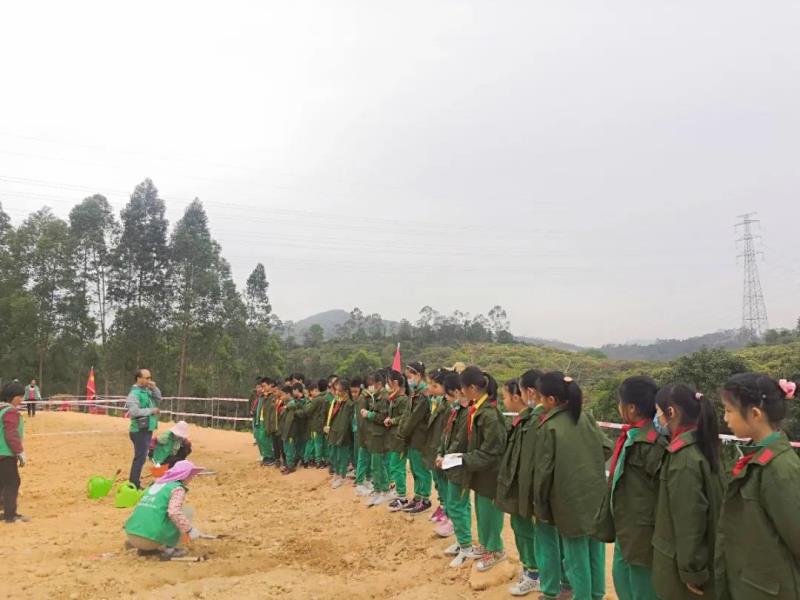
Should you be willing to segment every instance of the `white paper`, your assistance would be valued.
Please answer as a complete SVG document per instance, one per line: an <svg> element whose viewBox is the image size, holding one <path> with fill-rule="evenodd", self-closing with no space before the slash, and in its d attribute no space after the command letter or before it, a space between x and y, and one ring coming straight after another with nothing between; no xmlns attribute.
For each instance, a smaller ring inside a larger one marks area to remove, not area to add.
<svg viewBox="0 0 800 600"><path fill-rule="evenodd" d="M447 470L454 467L463 465L462 454L458 453L459 454L447 454L443 457L442 468L443 470Z"/></svg>

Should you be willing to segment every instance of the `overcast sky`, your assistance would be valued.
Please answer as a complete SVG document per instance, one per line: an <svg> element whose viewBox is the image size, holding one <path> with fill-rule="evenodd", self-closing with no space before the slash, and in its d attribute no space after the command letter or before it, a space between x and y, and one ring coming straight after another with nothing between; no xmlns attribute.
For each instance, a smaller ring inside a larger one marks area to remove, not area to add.
<svg viewBox="0 0 800 600"><path fill-rule="evenodd" d="M501 303L508 311L514 332L587 344L693 335L741 325L742 275L733 226L739 213L758 211L763 236L761 274L771 326L792 326L800 313L800 163L800 3L786 1L664 2L344 2L68 2L5 3L0 9L0 202L16 223L46 203L62 218L83 196L102 192L119 210L138 181L150 176L166 200L171 223L198 196L209 213L211 228L241 285L258 260L266 265L274 310L281 318L296 320L325 309L358 307L392 319L411 318L427 303L447 314L457 308L475 314Z"/></svg>

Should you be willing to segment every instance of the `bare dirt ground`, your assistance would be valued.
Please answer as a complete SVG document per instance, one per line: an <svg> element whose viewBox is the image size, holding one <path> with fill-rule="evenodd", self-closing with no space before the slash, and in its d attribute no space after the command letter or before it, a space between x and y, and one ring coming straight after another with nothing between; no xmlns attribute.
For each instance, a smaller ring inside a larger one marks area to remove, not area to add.
<svg viewBox="0 0 800 600"><path fill-rule="evenodd" d="M49 412L26 420L26 450L30 462L21 472L20 512L34 518L31 522L0 526L0 558L6 574L0 580L0 598L206 598L359 599L389 598L404 600L508 599L508 578L515 577L519 566L511 530L507 523L504 535L511 560L505 568L491 571L498 580L485 591L473 591L469 582L477 579L471 568L452 570L440 552L452 542L434 537L428 515L389 514L385 507L367 509L348 485L336 491L329 489L327 473L310 468L284 478L273 468L260 468L251 434L192 427L193 461L218 474L198 477L192 483L187 504L193 508L195 524L204 532L229 535L225 539L193 542L191 552L209 556L204 563L166 563L140 557L124 548L122 525L131 511L113 507L113 495L95 502L86 498L86 482L91 475L110 476L120 468L126 478L132 453L125 419L87 414Z"/></svg>

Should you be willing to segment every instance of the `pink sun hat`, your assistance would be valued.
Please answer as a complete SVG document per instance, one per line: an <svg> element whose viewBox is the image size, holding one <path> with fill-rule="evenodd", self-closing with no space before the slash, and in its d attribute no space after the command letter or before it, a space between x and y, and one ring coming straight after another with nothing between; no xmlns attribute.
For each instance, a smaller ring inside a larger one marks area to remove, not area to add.
<svg viewBox="0 0 800 600"><path fill-rule="evenodd" d="M182 481L205 470L204 467L195 466L191 461L186 460L182 460L177 462L161 477L155 483L163 484L178 481Z"/></svg>
<svg viewBox="0 0 800 600"><path fill-rule="evenodd" d="M184 439L188 438L189 433L188 424L184 421L178 421L169 431L176 436Z"/></svg>

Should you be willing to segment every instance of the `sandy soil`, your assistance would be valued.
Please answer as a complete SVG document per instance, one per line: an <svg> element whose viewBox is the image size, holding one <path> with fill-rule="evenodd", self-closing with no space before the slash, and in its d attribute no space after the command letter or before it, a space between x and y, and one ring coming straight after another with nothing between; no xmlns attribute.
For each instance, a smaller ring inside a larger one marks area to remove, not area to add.
<svg viewBox="0 0 800 600"><path fill-rule="evenodd" d="M34 518L31 522L0 526L0 555L6 575L0 582L0 598L212 598L355 599L390 598L406 600L510 599L505 581L479 593L470 588L471 569L451 570L441 552L451 541L433 537L427 516L389 514L385 507L366 509L348 486L332 491L325 472L309 469L284 478L274 469L259 468L251 434L191 427L194 451L191 459L218 474L198 477L191 487L188 504L193 507L195 523L204 532L230 535L225 539L192 543L192 552L209 556L205 563L166 563L139 557L124 548L121 526L131 510L114 509L112 495L96 502L86 498L86 480L94 474L109 476L120 468L126 476L132 453L125 419L74 413L41 413L26 422L26 449L30 463L23 469L19 511ZM509 526L504 532L514 572L517 568L516 552Z"/></svg>

